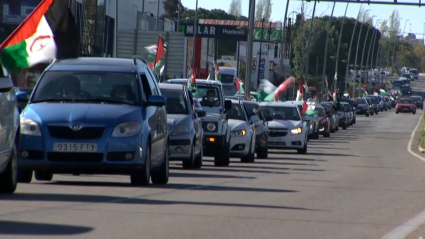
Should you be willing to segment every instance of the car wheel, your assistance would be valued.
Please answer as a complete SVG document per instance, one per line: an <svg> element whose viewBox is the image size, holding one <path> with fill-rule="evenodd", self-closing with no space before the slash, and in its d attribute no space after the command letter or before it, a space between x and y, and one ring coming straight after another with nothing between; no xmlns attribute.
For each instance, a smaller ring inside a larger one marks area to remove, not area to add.
<svg viewBox="0 0 425 239"><path fill-rule="evenodd" d="M230 147L228 143L224 144L226 145L221 145L218 149L216 154L214 157L214 165L218 167L229 166L230 160Z"/></svg>
<svg viewBox="0 0 425 239"><path fill-rule="evenodd" d="M337 126L336 125L335 131L339 131L339 127Z"/></svg>
<svg viewBox="0 0 425 239"><path fill-rule="evenodd" d="M25 170L19 169L18 174L18 182L21 183L31 183L33 176L33 171L31 170Z"/></svg>
<svg viewBox="0 0 425 239"><path fill-rule="evenodd" d="M377 116L379 112L378 111L374 112L376 113Z"/></svg>
<svg viewBox="0 0 425 239"><path fill-rule="evenodd" d="M38 181L51 181L53 178L53 174L45 171L40 170L36 170L34 173L34 178Z"/></svg>
<svg viewBox="0 0 425 239"><path fill-rule="evenodd" d="M305 144L303 148L301 149L297 149L297 153L300 154L306 154L307 152L307 142L305 142Z"/></svg>
<svg viewBox="0 0 425 239"><path fill-rule="evenodd" d="M330 129L330 133L335 133L335 127L334 127Z"/></svg>
<svg viewBox="0 0 425 239"><path fill-rule="evenodd" d="M417 113L415 112L411 113L415 115Z"/></svg>
<svg viewBox="0 0 425 239"><path fill-rule="evenodd" d="M182 161L183 170L184 169L192 169L194 167L195 157L195 142L194 144L195 140L192 145L191 154L189 159L186 159Z"/></svg>
<svg viewBox="0 0 425 239"><path fill-rule="evenodd" d="M394 113L399 114L399 112L397 111Z"/></svg>
<svg viewBox="0 0 425 239"><path fill-rule="evenodd" d="M10 156L9 161L4 172L0 173L0 193L6 193L11 194L9 193L14 193L17 187L18 177L18 164L16 147L14 144L13 148L12 153Z"/></svg>
<svg viewBox="0 0 425 239"><path fill-rule="evenodd" d="M323 136L327 138L330 137L330 131L326 132L325 132Z"/></svg>
<svg viewBox="0 0 425 239"><path fill-rule="evenodd" d="M368 117L371 115L368 113L367 112L365 116Z"/></svg>
<svg viewBox="0 0 425 239"><path fill-rule="evenodd" d="M353 122L353 124L356 124L356 117L354 117Z"/></svg>
<svg viewBox="0 0 425 239"><path fill-rule="evenodd" d="M347 129L347 124L345 124L347 123L343 124L342 129L345 130Z"/></svg>
<svg viewBox="0 0 425 239"><path fill-rule="evenodd" d="M259 147L258 150L257 154L257 158L262 159L267 159L268 157L268 148L267 143L268 143L266 140L265 147Z"/></svg>
<svg viewBox="0 0 425 239"><path fill-rule="evenodd" d="M202 167L203 161L203 147L202 145L200 151L199 155L195 157L194 166L194 168L199 169Z"/></svg>
<svg viewBox="0 0 425 239"><path fill-rule="evenodd" d="M168 142L165 148L164 157L162 164L159 168L152 171L151 178L153 184L167 184L169 180L169 159Z"/></svg>
<svg viewBox="0 0 425 239"><path fill-rule="evenodd" d="M313 138L315 139L319 139L320 135L319 137L319 130L316 130L318 131L314 133Z"/></svg>
<svg viewBox="0 0 425 239"><path fill-rule="evenodd" d="M246 163L253 163L255 160L255 152L252 152L251 154L252 148L252 143L249 148L248 155L245 155L247 156L241 158L241 162Z"/></svg>
<svg viewBox="0 0 425 239"><path fill-rule="evenodd" d="M131 184L137 186L144 186L149 185L150 180L151 176L151 172L150 155L150 144L146 144L149 146L146 149L145 158L145 162L143 168L140 170L138 170L130 175Z"/></svg>

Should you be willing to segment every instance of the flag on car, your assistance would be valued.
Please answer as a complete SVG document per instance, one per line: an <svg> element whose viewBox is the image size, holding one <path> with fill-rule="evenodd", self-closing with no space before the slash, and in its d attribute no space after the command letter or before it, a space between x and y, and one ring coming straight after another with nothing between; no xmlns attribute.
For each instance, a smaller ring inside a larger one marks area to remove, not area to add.
<svg viewBox="0 0 425 239"><path fill-rule="evenodd" d="M79 32L75 24L75 20L68 6L69 0L45 0L40 3L20 25L16 29L0 46L0 60L2 64L9 72L12 78L16 77L21 70L29 68L40 63L47 63L57 58L74 58L78 57Z"/></svg>
<svg viewBox="0 0 425 239"><path fill-rule="evenodd" d="M286 91L289 87L295 83L295 78L292 76L289 77L277 87L273 94L274 94L274 100L276 100L280 94Z"/></svg>
<svg viewBox="0 0 425 239"><path fill-rule="evenodd" d="M217 62L214 62L215 72L215 80L217 81L221 81L221 74L219 66L218 67Z"/></svg>
<svg viewBox="0 0 425 239"><path fill-rule="evenodd" d="M328 86L328 81L327 76L325 80L326 86L327 89L329 85Z"/></svg>
<svg viewBox="0 0 425 239"><path fill-rule="evenodd" d="M269 81L265 79L261 79L263 80L260 80L260 84L257 89L257 92L258 98L260 102L265 101L265 100L267 96L272 95L270 97L272 100L274 96L273 94L277 87L274 85Z"/></svg>
<svg viewBox="0 0 425 239"><path fill-rule="evenodd" d="M156 69L160 66L162 65L162 59L165 54L166 50L166 45L163 40L162 36L161 35L158 37L158 41L156 45L150 45L144 48L148 51L148 65L151 69L155 70Z"/></svg>
<svg viewBox="0 0 425 239"><path fill-rule="evenodd" d="M235 77L234 81L236 86L239 93L244 93L244 83L242 83L238 77Z"/></svg>
<svg viewBox="0 0 425 239"><path fill-rule="evenodd" d="M196 92L197 87L196 80L196 72L194 67L189 66L188 73L189 75L188 79L187 84L188 87L190 92Z"/></svg>

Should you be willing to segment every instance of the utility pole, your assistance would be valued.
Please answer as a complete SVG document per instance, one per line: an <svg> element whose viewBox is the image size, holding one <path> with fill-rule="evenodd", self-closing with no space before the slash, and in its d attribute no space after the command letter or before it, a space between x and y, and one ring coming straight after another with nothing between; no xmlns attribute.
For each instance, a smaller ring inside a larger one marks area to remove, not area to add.
<svg viewBox="0 0 425 239"><path fill-rule="evenodd" d="M326 38L325 47L324 57L323 61L322 78L322 83L321 81L322 86L321 95L324 96L325 94L325 89L326 71L327 64L328 56L327 58L328 50L329 39L331 24L333 15L336 2L334 2L331 13L331 17L330 17L328 22Z"/></svg>
<svg viewBox="0 0 425 239"><path fill-rule="evenodd" d="M245 91L245 95L247 98L250 97L251 73L251 68L253 45L254 26L255 10L255 0L250 0L249 3L249 10L248 29L247 50L246 69L245 80L245 84L246 88Z"/></svg>
<svg viewBox="0 0 425 239"><path fill-rule="evenodd" d="M310 23L309 34L307 42L307 53L306 58L305 71L304 69L305 75L305 79L304 77L306 84L308 81L308 77L309 61L310 51L311 37L313 29L313 25L314 21L315 13L317 2L317 0L315 0L313 9L312 18Z"/></svg>
<svg viewBox="0 0 425 239"><path fill-rule="evenodd" d="M349 3L347 1L347 3L344 16L341 27L339 37L337 49L336 63L335 66L335 76L336 76L334 80L334 89L336 92L337 88L337 81L338 77L337 76L338 70L339 56L340 46L342 35L346 15Z"/></svg>
<svg viewBox="0 0 425 239"><path fill-rule="evenodd" d="M351 55L351 51L354 38L356 28L360 15L361 9L360 7L358 14L353 30L351 39L350 44L348 55L346 70L345 79L346 89L348 89L347 85L347 81L348 77L349 67ZM353 98L354 96L354 79L353 81Z"/></svg>

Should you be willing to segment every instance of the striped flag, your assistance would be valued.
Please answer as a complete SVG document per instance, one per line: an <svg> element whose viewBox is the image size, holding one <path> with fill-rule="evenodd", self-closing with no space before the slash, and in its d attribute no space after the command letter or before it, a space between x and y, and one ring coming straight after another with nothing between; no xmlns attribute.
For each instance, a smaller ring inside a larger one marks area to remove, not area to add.
<svg viewBox="0 0 425 239"><path fill-rule="evenodd" d="M188 72L189 76L188 78L187 85L188 87L190 92L196 92L197 88L196 79L196 72L194 67L189 66Z"/></svg>
<svg viewBox="0 0 425 239"><path fill-rule="evenodd" d="M43 0L32 12L5 41L0 46L0 60L2 64L9 72L13 78L17 76L21 70L29 68L40 63L47 63L57 58L73 58L78 57L79 34L75 24L75 20L68 6L69 0Z"/></svg>
<svg viewBox="0 0 425 239"><path fill-rule="evenodd" d="M216 62L214 62L215 72L215 80L217 81L221 81L221 74L220 69Z"/></svg>

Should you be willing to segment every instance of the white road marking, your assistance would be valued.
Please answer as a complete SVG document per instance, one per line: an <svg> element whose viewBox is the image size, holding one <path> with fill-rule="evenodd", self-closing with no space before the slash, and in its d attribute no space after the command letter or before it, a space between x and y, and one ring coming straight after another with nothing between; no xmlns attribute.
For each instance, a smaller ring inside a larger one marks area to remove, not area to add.
<svg viewBox="0 0 425 239"><path fill-rule="evenodd" d="M382 239L402 239L409 235L410 233L414 231L423 224L425 223L425 210L413 218L404 223L382 237ZM417 154L411 150L411 147L413 142L414 136L421 122L421 120L423 116L421 116L418 121L417 125L416 126L412 132L407 148L407 151L412 155L416 157L425 162L425 158Z"/></svg>

